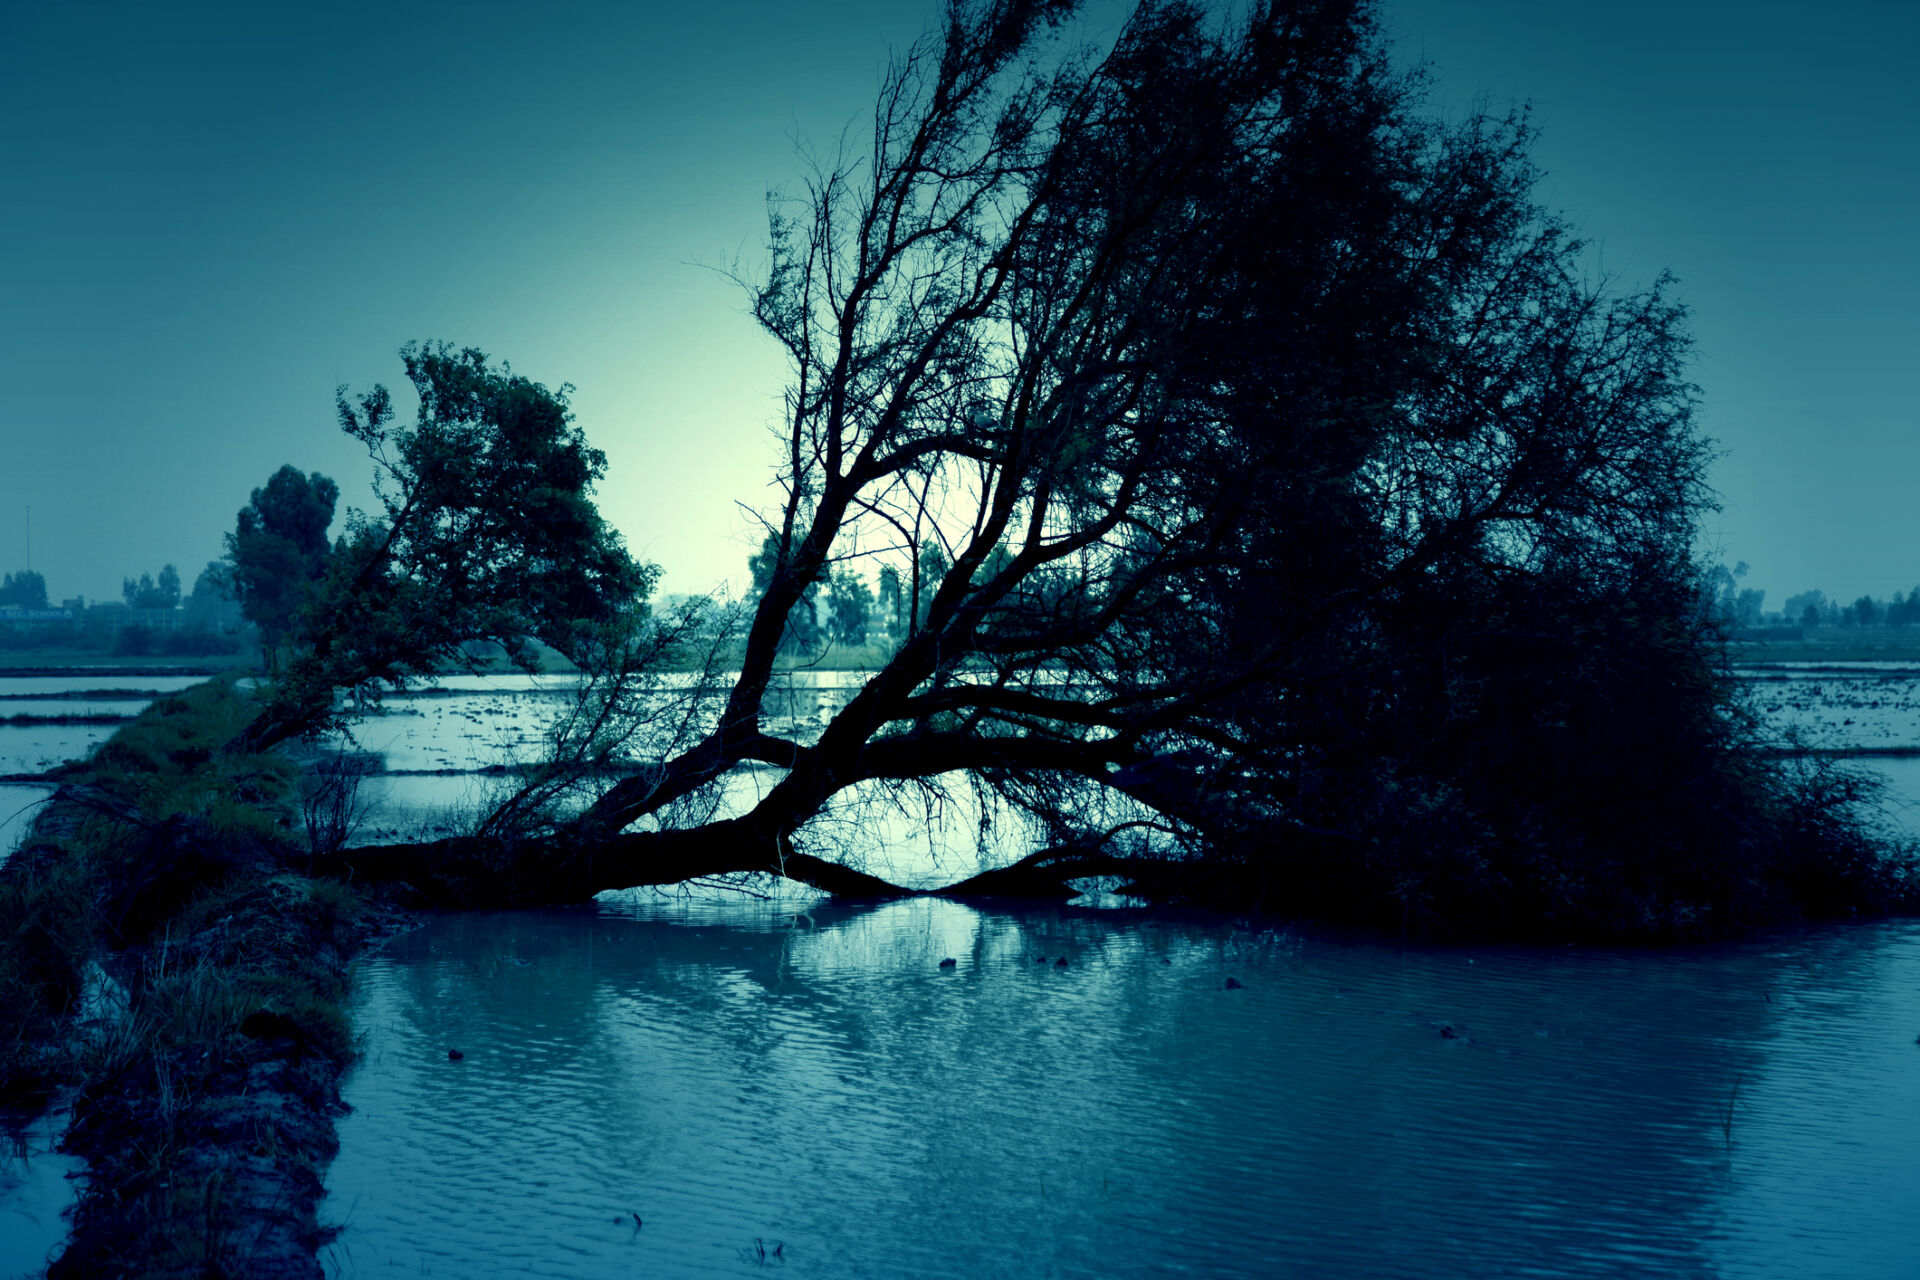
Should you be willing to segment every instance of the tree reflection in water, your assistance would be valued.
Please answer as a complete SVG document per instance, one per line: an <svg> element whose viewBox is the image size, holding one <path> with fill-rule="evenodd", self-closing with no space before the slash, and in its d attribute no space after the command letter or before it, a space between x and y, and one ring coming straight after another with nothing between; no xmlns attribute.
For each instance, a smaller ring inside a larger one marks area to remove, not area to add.
<svg viewBox="0 0 1920 1280"><path fill-rule="evenodd" d="M798 1274L1103 1275L1189 1268L1209 1274L1432 1275L1442 1256L1477 1274L1897 1274L1878 1265L1920 1256L1920 1229L1901 1209L1920 1195L1920 1160L1898 1136L1920 1121L1920 1086L1905 1059L1920 1018L1920 929L1898 925L1820 932L1768 944L1678 952L1405 949L1155 914L981 910L931 899L864 907L659 899L632 909L437 918L365 964L358 1006L368 1045L332 1179L339 1275L404 1264L460 1274L732 1274L758 1240ZM1848 1212L1821 1218L1791 1204L1845 1203Z"/></svg>

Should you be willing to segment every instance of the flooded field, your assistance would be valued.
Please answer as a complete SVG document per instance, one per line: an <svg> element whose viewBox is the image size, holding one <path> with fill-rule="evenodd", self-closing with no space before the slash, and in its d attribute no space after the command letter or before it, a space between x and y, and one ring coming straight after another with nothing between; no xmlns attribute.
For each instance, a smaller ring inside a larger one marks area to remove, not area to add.
<svg viewBox="0 0 1920 1280"><path fill-rule="evenodd" d="M367 1056L351 1078L327 1215L346 1229L324 1259L330 1275L722 1276L778 1269L821 1276L1429 1275L1438 1250L1475 1275L1905 1276L1920 1272L1920 1157L1909 1136L1920 1129L1920 926L1905 923L1808 931L1735 947L1649 952L1404 948L1148 912L986 911L939 901L844 909L806 894L774 902L649 891L610 895L593 909L438 918L365 961L354 1008ZM455 831L507 783L482 771L535 750L571 687L555 677L446 679L357 726L354 744L383 757L363 840ZM1859 762L1885 779L1888 818L1920 833L1920 669L1866 666L1750 670L1755 705L1782 734L1816 747L1916 748ZM995 853L964 793L916 814L843 802L821 831L906 884L955 880ZM16 1133L0 1177L0 1276L32 1268L59 1242L70 1160L53 1154L54 1131ZM32 774L92 749L114 726L0 723L0 773ZM95 672L86 687L0 676L0 707L141 706L131 683ZM785 731L807 733L852 694L854 676L831 674L795 681L780 709ZM12 847L48 786L0 783L0 852ZM743 769L719 803L744 807L778 774Z"/></svg>
<svg viewBox="0 0 1920 1280"><path fill-rule="evenodd" d="M1745 668L1740 671L1754 707L1783 742L1824 750L1908 750L1920 755L1920 667L1904 663L1859 663L1837 664L1794 663Z"/></svg>
<svg viewBox="0 0 1920 1280"><path fill-rule="evenodd" d="M747 1276L765 1271L818 1276L1529 1276L1908 1277L1920 1266L1920 1082L1912 1036L1920 1021L1920 927L1909 923L1821 930L1738 946L1672 951L1392 947L1157 913L988 910L924 899L873 907L716 901L649 893L587 911L441 916L364 963L355 1010L369 1045L351 1080L327 1211L346 1228L324 1259L330 1275Z"/></svg>

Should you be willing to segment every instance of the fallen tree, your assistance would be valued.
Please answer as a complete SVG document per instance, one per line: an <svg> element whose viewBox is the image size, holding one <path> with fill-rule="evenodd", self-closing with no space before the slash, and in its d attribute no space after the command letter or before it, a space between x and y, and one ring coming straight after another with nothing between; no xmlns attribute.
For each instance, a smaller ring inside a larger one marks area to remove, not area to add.
<svg viewBox="0 0 1920 1280"><path fill-rule="evenodd" d="M551 643L588 672L587 690L533 804L525 792L471 838L342 854L355 873L410 884L428 900L527 902L728 872L781 872L842 893L897 892L810 838L809 825L852 787L932 785L957 774L1034 819L1048 855L973 883L1047 890L1078 874L1121 874L1162 898L1197 893L1378 920L1571 932L1705 933L1845 901L1891 904L1905 883L1833 796L1755 764L1689 558L1709 450L1693 426L1684 314L1665 279L1638 293L1588 279L1578 238L1534 201L1524 122L1483 116L1446 126L1421 115L1419 76L1395 73L1367 2L1284 0L1233 17L1182 0L1145 0L1105 49L1067 44L1072 3L955 0L939 33L901 57L882 84L866 149L813 170L800 191L770 204L770 267L749 289L754 317L790 360L777 482L754 567L758 596L736 639L698 608L666 620L640 608L652 571L629 561L586 498L602 470L555 394L442 347L404 352L422 407L414 428L395 429L384 388L340 408L387 478L385 519L352 528L305 618L305 640L243 744L253 748L333 722L341 693L428 673L473 637ZM903 621L897 647L816 737L774 731L767 708L781 652L822 632L790 622L824 586L863 567L878 567ZM773 766L781 778L747 813L714 821L717 789L744 765ZM731 685L712 699L658 677L698 644L703 671L738 645ZM1589 764L1615 795L1569 781ZM1836 891L1807 895L1810 860Z"/></svg>

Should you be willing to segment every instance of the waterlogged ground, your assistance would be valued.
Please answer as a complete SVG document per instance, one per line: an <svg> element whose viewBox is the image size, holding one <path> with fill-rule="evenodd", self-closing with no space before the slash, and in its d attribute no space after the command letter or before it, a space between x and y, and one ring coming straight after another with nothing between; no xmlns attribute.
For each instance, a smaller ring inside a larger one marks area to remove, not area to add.
<svg viewBox="0 0 1920 1280"><path fill-rule="evenodd" d="M1754 706L1782 741L1828 750L1910 750L1920 755L1920 669L1909 663L1862 663L1838 664L1788 663L1742 668L1742 678Z"/></svg>
<svg viewBox="0 0 1920 1280"><path fill-rule="evenodd" d="M439 917L364 963L356 1005L369 1055L351 1079L328 1210L346 1229L325 1259L330 1275L555 1276L1109 1276L1113 1275L1909 1277L1920 1270L1920 1047L1920 926L1853 926L1740 947L1680 952L1497 949L1409 950L1159 915L990 912L924 899L864 910L643 896L594 911Z"/></svg>
<svg viewBox="0 0 1920 1280"><path fill-rule="evenodd" d="M994 913L933 901L866 909L641 893L587 911L438 918L365 962L356 1001L368 1058L353 1076L328 1210L346 1229L325 1260L331 1275L547 1275L1096 1276L1117 1274L1909 1276L1920 1273L1920 1046L1920 926L1831 929L1742 947L1680 952L1412 950L1128 913ZM504 780L478 772L536 750L568 689L552 677L449 679L361 724L356 743L384 756L363 840L453 830L495 798ZM1920 748L1920 669L1856 665L1751 669L1748 686L1769 723L1814 747ZM1018 831L978 834L978 809L962 791L909 816L849 803L816 832L906 884L956 880ZM16 1134L0 1172L0 1277L36 1267L58 1243L67 1170L49 1131ZM192 682L87 676L0 680L0 717L140 704L113 691ZM92 749L114 726L0 723L0 773L34 773ZM1871 759L1893 823L1920 832L1920 751ZM780 709L785 730L805 734L848 696L850 676L798 679ZM46 786L0 783L0 855L13 846ZM777 775L743 770L719 804L742 808Z"/></svg>

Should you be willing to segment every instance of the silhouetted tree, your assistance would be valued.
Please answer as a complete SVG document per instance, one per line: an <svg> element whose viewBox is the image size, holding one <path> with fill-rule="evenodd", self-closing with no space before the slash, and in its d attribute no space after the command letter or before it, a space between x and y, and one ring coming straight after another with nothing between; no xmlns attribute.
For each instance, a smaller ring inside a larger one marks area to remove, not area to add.
<svg viewBox="0 0 1920 1280"><path fill-rule="evenodd" d="M226 537L228 568L226 577L245 617L259 628L262 650L270 669L276 668L282 647L308 605L326 571L331 548L328 537L339 492L336 483L318 472L306 474L291 465L283 465L238 513L235 531Z"/></svg>
<svg viewBox="0 0 1920 1280"><path fill-rule="evenodd" d="M221 561L210 561L199 573L184 603L186 611L197 626L210 627L218 616L222 602L233 600L232 573L231 565Z"/></svg>
<svg viewBox="0 0 1920 1280"><path fill-rule="evenodd" d="M883 564L880 568L877 581L877 603L881 615L886 621L889 630L895 632L901 630L904 617L902 580L898 567L892 564Z"/></svg>
<svg viewBox="0 0 1920 1280"><path fill-rule="evenodd" d="M843 644L860 645L865 643L867 636L868 617L873 605L873 592L856 571L842 570L832 574L828 583L827 603L833 640Z"/></svg>
<svg viewBox="0 0 1920 1280"><path fill-rule="evenodd" d="M179 604L181 596L181 583L177 569L171 564L163 566L157 579L144 573L138 580L128 578L123 580L123 597L128 606L139 609L173 609Z"/></svg>
<svg viewBox="0 0 1920 1280"><path fill-rule="evenodd" d="M778 648L782 654L802 654L817 653L824 641L818 622L815 601L818 586L808 591L789 612L785 620ZM785 550L779 532L770 531L765 535L760 551L748 561L756 599L762 597L777 575Z"/></svg>
<svg viewBox="0 0 1920 1280"><path fill-rule="evenodd" d="M1665 279L1637 294L1591 284L1577 237L1536 203L1519 119L1424 120L1417 79L1395 73L1367 3L1293 0L1222 15L1180 0L1141 3L1101 57L1061 56L1049 41L1071 3L951 3L940 36L904 54L883 85L866 154L815 172L801 195L771 205L771 269L753 292L754 315L791 361L775 509L754 571L757 601L734 682L704 737L612 785L578 817L509 851L480 841L358 857L362 873L404 875L415 858L517 868L489 891L511 900L731 871L778 870L840 892L893 888L807 848L806 824L850 787L899 788L960 771L1044 821L1053 847L955 889L1050 889L1077 875L1117 872L1163 897L1209 882L1247 900L1515 924L1552 915L1628 929L1679 930L1737 896L1758 916L1779 908L1778 837L1791 805L1749 753L1720 676L1709 594L1688 558L1707 465L1684 375L1685 319ZM769 686L793 616L834 573L861 559L894 571L911 625L892 657L813 740L767 731ZM747 813L691 829L640 829L749 760L784 771ZM1529 802L1585 753L1608 753L1595 783ZM1725 822L1689 822L1645 853L1632 848L1691 798ZM1136 857L1150 829L1178 865ZM1665 773L1632 765L1653 747Z"/></svg>
<svg viewBox="0 0 1920 1280"><path fill-rule="evenodd" d="M1817 626L1823 616L1827 603L1823 593L1817 590L1811 590L1787 597L1782 610L1790 620L1802 623L1807 626Z"/></svg>
<svg viewBox="0 0 1920 1280"><path fill-rule="evenodd" d="M468 661L468 642L493 641L524 670L538 667L535 639L584 664L611 648L650 592L658 570L633 561L589 498L606 462L572 421L564 386L555 391L490 364L481 351L411 343L400 354L420 405L412 427L395 424L390 393L383 386L350 401L342 388L336 403L342 429L365 446L376 467L377 516L353 518L329 558L310 605L296 612L288 658L270 703L235 745L257 748L328 722L338 688L377 689Z"/></svg>
<svg viewBox="0 0 1920 1280"><path fill-rule="evenodd" d="M44 577L36 571L24 570L18 573L8 573L0 583L0 607L12 607L26 609L44 609L48 607L48 599Z"/></svg>

